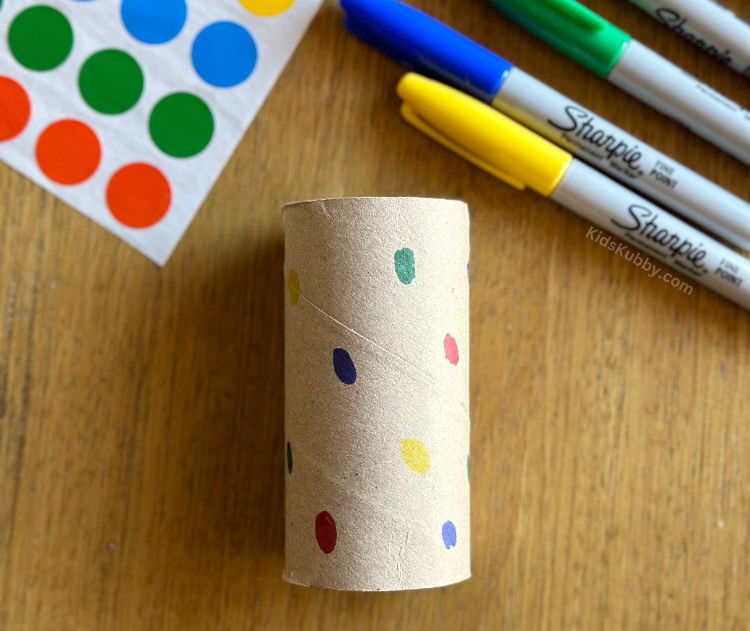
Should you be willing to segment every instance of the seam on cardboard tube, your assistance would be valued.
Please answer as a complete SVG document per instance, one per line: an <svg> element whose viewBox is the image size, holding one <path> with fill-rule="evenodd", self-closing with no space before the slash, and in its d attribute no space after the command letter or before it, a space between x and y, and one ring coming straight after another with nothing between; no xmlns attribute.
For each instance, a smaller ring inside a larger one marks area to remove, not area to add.
<svg viewBox="0 0 750 631"><path fill-rule="evenodd" d="M430 374L418 366L413 364L399 355L389 350L338 320L312 302L300 292L299 297L321 314L331 320L351 333L357 336L363 340L394 358L402 362L421 374L433 385L440 385ZM469 412L467 407L462 401L456 401L464 410L469 418Z"/></svg>

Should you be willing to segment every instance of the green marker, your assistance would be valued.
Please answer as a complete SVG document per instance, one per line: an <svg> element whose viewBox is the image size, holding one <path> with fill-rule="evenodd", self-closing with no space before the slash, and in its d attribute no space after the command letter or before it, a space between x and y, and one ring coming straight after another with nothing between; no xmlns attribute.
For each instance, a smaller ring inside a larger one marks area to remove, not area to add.
<svg viewBox="0 0 750 631"><path fill-rule="evenodd" d="M574 0L488 0L491 4L537 36L584 66L658 110L674 118L699 135L746 163L750 165L750 113L631 37L627 34Z"/></svg>

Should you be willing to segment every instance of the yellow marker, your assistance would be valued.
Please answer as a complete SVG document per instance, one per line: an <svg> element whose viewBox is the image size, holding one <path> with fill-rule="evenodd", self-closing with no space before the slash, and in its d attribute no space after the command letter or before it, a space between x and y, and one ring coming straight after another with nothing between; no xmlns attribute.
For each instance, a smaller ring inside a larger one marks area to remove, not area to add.
<svg viewBox="0 0 750 631"><path fill-rule="evenodd" d="M693 289L671 273L660 274L664 266L671 266L745 308L750 310L750 262L744 257L645 199L489 106L455 89L410 72L399 82L398 93L404 100L401 112L407 121L429 136L474 164L519 189L528 187L572 210L605 231L621 239L617 253L628 261L640 261L653 267L652 274L676 287ZM634 255L634 243L648 250L648 256ZM614 252L617 243L607 238L608 248ZM601 230L588 230L598 241Z"/></svg>
<svg viewBox="0 0 750 631"><path fill-rule="evenodd" d="M404 101L401 112L408 122L470 162L520 190L527 186L547 197L554 191L572 161L572 156L526 128L481 102L457 90L414 73L408 73L399 82L397 92ZM514 151L507 151L510 145Z"/></svg>
<svg viewBox="0 0 750 631"><path fill-rule="evenodd" d="M414 471L418 473L426 473L430 468L431 464L429 454L423 443L415 439L407 439L402 441L402 456L407 465Z"/></svg>
<svg viewBox="0 0 750 631"><path fill-rule="evenodd" d="M297 305L300 295L300 282L298 274L295 270L292 269L289 274L288 285L288 290L290 298L292 305Z"/></svg>

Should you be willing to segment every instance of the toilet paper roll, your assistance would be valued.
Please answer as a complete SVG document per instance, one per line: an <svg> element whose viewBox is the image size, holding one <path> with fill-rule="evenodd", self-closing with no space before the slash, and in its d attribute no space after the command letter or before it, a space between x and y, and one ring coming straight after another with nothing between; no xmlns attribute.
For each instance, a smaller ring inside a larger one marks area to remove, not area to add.
<svg viewBox="0 0 750 631"><path fill-rule="evenodd" d="M457 201L411 198L349 198L303 202L285 206L286 246L286 564L284 579L294 584L344 590L398 590L437 587L470 578L469 407L469 219L466 205Z"/></svg>

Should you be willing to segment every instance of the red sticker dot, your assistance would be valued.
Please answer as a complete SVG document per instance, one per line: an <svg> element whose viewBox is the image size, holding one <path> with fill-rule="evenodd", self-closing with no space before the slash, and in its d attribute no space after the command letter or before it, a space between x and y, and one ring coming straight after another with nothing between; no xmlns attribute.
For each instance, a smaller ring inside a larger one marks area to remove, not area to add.
<svg viewBox="0 0 750 631"><path fill-rule="evenodd" d="M43 131L37 143L36 154L38 164L43 173L54 182L65 185L72 185L80 183L91 177L98 167L101 157L101 149L98 138L93 130L84 123L74 120L63 120L52 124Z"/></svg>
<svg viewBox="0 0 750 631"><path fill-rule="evenodd" d="M315 525L315 532L317 541L322 551L326 554L330 554L335 548L337 539L337 532L335 520L327 511L322 511L316 516Z"/></svg>
<svg viewBox="0 0 750 631"><path fill-rule="evenodd" d="M29 98L23 87L15 81L7 77L0 77L0 141L8 141L21 133L27 124L30 117L31 107Z"/></svg>
<svg viewBox="0 0 750 631"><path fill-rule="evenodd" d="M446 334L444 341L445 358L453 365L457 365L459 360L459 354L457 345L456 341L450 334Z"/></svg>
<svg viewBox="0 0 750 631"><path fill-rule="evenodd" d="M133 163L122 168L114 174L109 183L107 190L107 204L114 217L124 225L134 228L144 228L152 226L162 219L169 209L171 202L171 189L168 180L160 170L150 165L142 163Z"/></svg>

